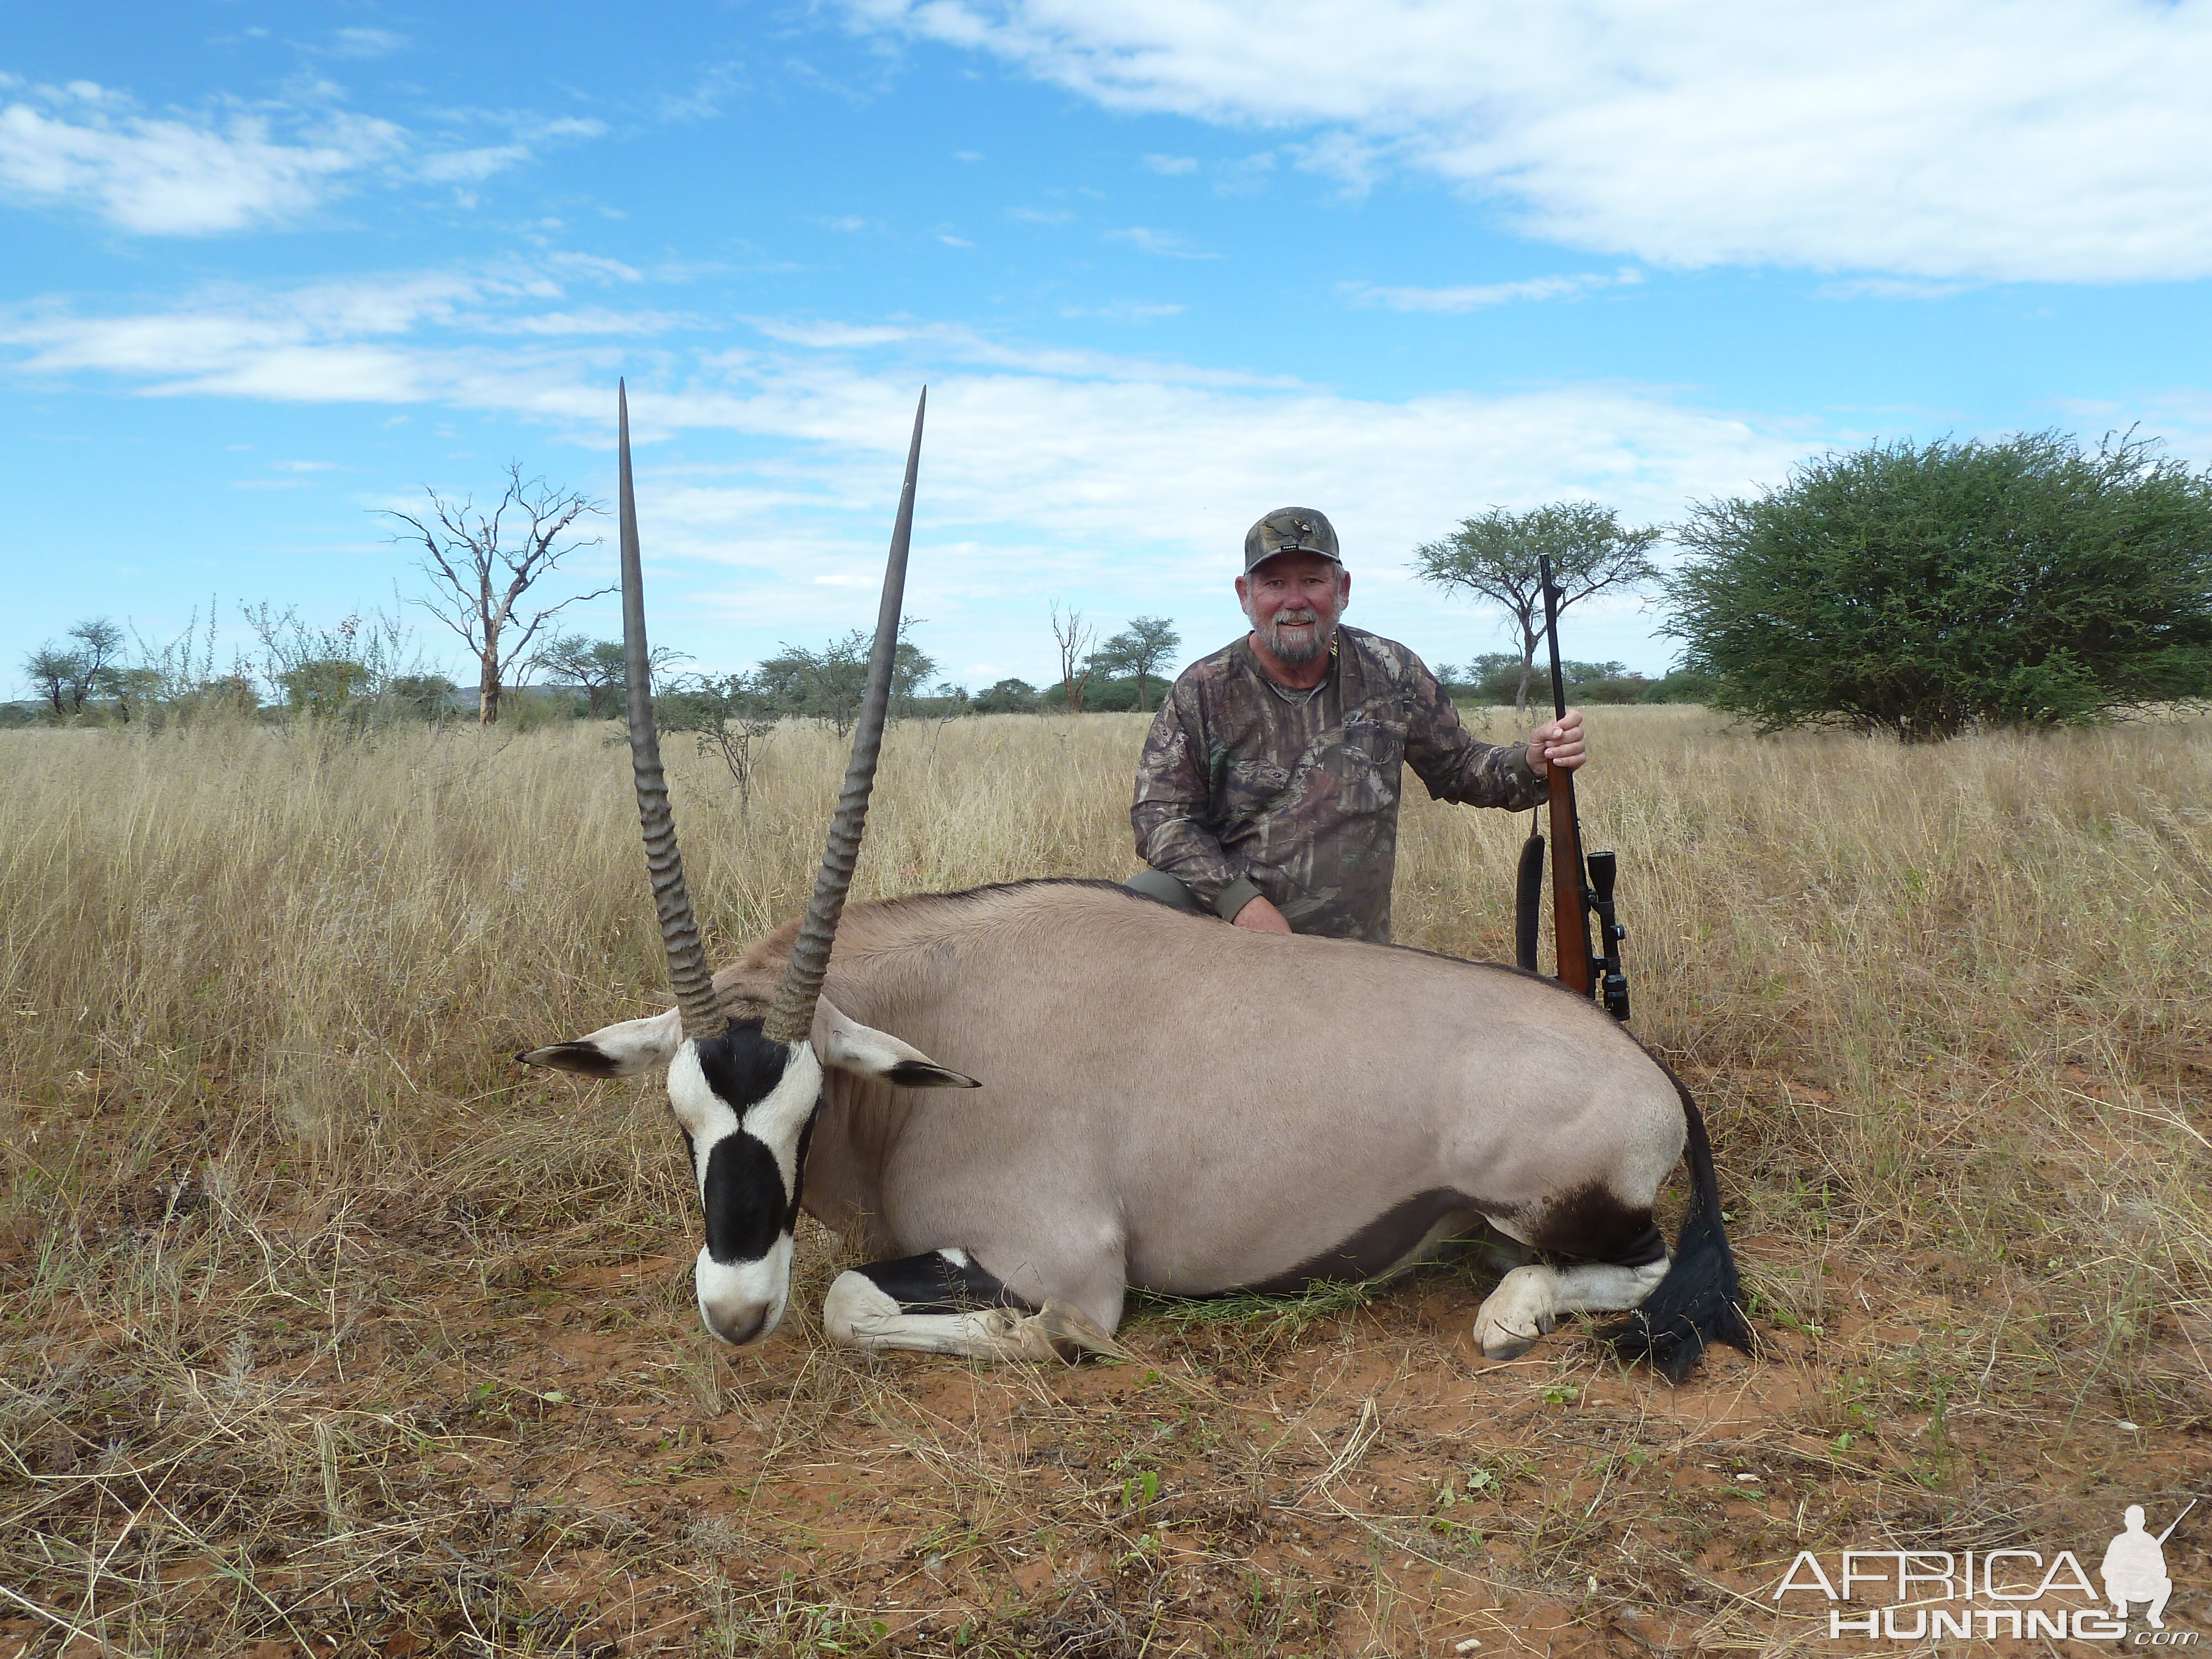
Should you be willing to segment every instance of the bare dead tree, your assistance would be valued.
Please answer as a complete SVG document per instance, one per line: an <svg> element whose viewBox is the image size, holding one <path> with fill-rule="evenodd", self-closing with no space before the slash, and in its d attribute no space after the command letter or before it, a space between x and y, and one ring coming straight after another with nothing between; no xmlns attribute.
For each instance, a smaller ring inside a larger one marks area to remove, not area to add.
<svg viewBox="0 0 2212 1659"><path fill-rule="evenodd" d="M1056 602L1051 608L1052 624L1059 655L1065 702L1069 714L1080 714L1087 684L1093 671L1092 651L1097 637L1096 628L1085 625L1081 611L1071 608L1063 617Z"/></svg>
<svg viewBox="0 0 2212 1659"><path fill-rule="evenodd" d="M532 642L546 623L569 605L616 591L613 584L526 613L520 609L528 591L572 552L600 544L598 537L584 539L573 533L580 519L605 510L581 493L556 491L542 478L525 478L520 461L507 464L506 488L489 515L474 508L472 497L450 502L426 484L430 509L421 516L390 510L380 510L407 528L393 539L425 549L420 568L434 584L431 592L410 598L464 639L479 664L479 724L497 721L501 688L511 669L528 659Z"/></svg>

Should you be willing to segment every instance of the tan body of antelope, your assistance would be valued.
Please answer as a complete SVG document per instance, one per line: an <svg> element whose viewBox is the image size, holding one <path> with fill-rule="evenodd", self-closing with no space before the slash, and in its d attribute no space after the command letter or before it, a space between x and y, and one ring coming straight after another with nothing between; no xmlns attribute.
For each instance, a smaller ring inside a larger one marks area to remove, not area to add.
<svg viewBox="0 0 2212 1659"><path fill-rule="evenodd" d="M1388 1272L1484 1222L1559 1261L1514 1268L1478 1311L1475 1340L1494 1358L1521 1353L1564 1312L1636 1310L1611 1339L1679 1378L1711 1340L1748 1345L1709 1149L1695 1104L1668 1070L1593 1004L1529 973L1359 942L1261 933L1177 913L1106 882L1035 882L844 908L887 699L921 423L918 410L868 693L825 866L805 921L764 938L710 982L684 891L647 703L632 698L632 735L649 857L680 1007L518 1056L595 1077L667 1068L671 1109L688 1140L707 1222L696 1283L708 1328L733 1344L765 1337L784 1314L800 1204L877 1258L832 1285L823 1322L838 1342L1008 1359L1109 1350L1131 1286L1195 1296L1239 1289L1279 1290ZM624 416L621 477L627 641L638 686L646 659ZM1658 1187L1687 1149L1692 1201L1672 1262L1652 1218Z"/></svg>
<svg viewBox="0 0 2212 1659"><path fill-rule="evenodd" d="M1517 1354L1562 1313L1633 1308L1660 1284L1668 1262L1651 1217L1656 1193L1686 1148L1685 1102L1670 1074L1590 1001L1520 970L1349 941L1260 933L1181 914L1105 883L1036 882L854 907L842 919L811 1048L829 1055L803 1156L804 1206L879 1260L832 1287L827 1327L840 1341L1011 1358L1115 1328L1130 1287L1199 1296L1240 1288L1280 1290L1387 1272L1482 1224L1575 1265L1516 1268L1481 1307L1474 1336L1487 1356ZM532 1060L599 1074L639 1072L675 1059L682 1040L674 1011L531 1054ZM732 1026L722 1042L772 1049L757 1029L792 947L789 927L763 939L714 981ZM748 1335L749 1304L726 1323L703 1302L710 1328ZM902 1062L927 1087L901 1087L883 1074ZM981 1086L948 1090L948 1070Z"/></svg>

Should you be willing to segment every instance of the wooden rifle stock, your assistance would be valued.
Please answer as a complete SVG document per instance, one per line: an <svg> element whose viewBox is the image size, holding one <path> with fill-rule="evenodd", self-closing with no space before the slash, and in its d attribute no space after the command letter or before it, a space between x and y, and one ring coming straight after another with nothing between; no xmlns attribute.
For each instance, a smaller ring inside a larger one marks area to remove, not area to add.
<svg viewBox="0 0 2212 1659"><path fill-rule="evenodd" d="M1583 996L1595 995L1613 1017L1626 1022L1630 1013L1627 981L1618 950L1626 931L1617 923L1614 902L1617 861L1611 851L1585 855L1582 848L1572 772L1551 765L1547 771L1553 854L1553 882L1557 971L1559 981ZM1540 556L1555 719L1565 714L1562 666L1557 632L1557 591L1548 558ZM1599 927L1595 951L1590 923L1594 913Z"/></svg>

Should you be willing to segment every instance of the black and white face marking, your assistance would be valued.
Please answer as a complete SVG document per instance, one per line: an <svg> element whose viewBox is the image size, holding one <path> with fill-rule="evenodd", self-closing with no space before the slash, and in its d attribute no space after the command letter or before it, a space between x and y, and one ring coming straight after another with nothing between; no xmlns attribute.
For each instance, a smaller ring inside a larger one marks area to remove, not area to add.
<svg viewBox="0 0 2212 1659"><path fill-rule="evenodd" d="M617 1024L576 1039L518 1054L519 1060L597 1078L632 1075L666 1062L671 1109L689 1141L706 1219L707 1239L694 1273L702 1317L710 1333L734 1345L757 1341L775 1329L786 1306L807 1146L828 1066L902 1089L981 1087L976 1079L941 1066L902 1040L848 1018L825 998L816 1008L818 1053L813 1042L788 1046L765 1039L759 1019L740 1022L700 1045L683 1039L678 1011Z"/></svg>
<svg viewBox="0 0 2212 1659"><path fill-rule="evenodd" d="M687 1134L704 1210L707 1237L694 1269L696 1294L704 1324L720 1340L739 1346L763 1339L775 1330L787 1306L806 1141L822 1092L823 1071L810 1043L783 1045L763 1038L758 1022L745 1022L703 1043L684 1042L669 1066L671 1109Z"/></svg>

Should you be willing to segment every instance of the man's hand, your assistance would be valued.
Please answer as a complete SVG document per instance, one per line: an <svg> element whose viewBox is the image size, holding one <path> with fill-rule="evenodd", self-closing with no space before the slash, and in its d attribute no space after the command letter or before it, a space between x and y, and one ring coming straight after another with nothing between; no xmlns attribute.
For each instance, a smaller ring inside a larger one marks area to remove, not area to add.
<svg viewBox="0 0 2212 1659"><path fill-rule="evenodd" d="M1288 934L1293 931L1278 908L1264 896L1256 896L1240 909L1233 919L1234 926L1256 931Z"/></svg>
<svg viewBox="0 0 2212 1659"><path fill-rule="evenodd" d="M1546 776L1550 764L1555 763L1571 773L1583 766L1587 759L1583 732L1583 714L1579 709L1568 708L1563 715L1536 728L1528 745L1528 765L1538 777Z"/></svg>

